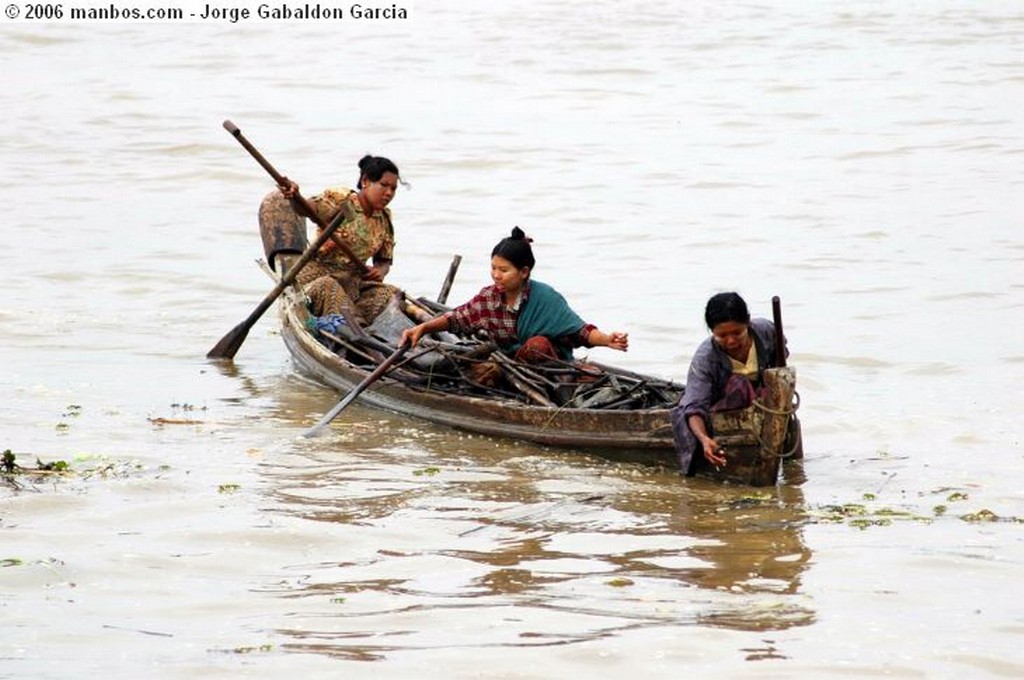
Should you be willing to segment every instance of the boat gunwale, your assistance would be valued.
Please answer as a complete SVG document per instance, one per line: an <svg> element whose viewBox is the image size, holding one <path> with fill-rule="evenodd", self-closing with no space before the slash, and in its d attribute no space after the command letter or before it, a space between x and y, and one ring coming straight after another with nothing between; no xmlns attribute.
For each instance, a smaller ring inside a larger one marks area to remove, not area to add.
<svg viewBox="0 0 1024 680"><path fill-rule="evenodd" d="M656 449L672 454L673 444L668 408L625 410L609 410L549 407L522 403L507 399L434 392L409 385L399 380L385 376L364 391L359 399L368 405L477 433L524 440L546 445L605 449ZM281 334L294 360L302 371L339 390L350 390L371 372L347 362L322 344L306 329L297 309L299 301L281 300ZM673 455L666 455L665 463L675 459Z"/></svg>

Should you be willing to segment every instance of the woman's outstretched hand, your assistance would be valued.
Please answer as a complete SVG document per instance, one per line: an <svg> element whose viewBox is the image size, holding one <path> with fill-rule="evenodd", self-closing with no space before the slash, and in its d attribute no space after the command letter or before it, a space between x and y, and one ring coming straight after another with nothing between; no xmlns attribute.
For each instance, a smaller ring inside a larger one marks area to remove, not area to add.
<svg viewBox="0 0 1024 680"><path fill-rule="evenodd" d="M618 331L610 333L605 333L599 330L595 329L591 331L588 339L590 346L605 346L620 351L628 351L628 333Z"/></svg>
<svg viewBox="0 0 1024 680"><path fill-rule="evenodd" d="M607 346L613 349L621 351L628 351L628 333L616 331L609 334L608 337L608 344Z"/></svg>

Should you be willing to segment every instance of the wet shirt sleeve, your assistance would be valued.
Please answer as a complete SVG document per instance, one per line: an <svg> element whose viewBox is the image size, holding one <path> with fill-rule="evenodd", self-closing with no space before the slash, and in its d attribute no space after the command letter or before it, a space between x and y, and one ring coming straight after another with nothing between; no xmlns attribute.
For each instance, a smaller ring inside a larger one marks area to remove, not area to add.
<svg viewBox="0 0 1024 680"><path fill-rule="evenodd" d="M680 403L684 417L688 418L691 414L699 414L706 418L714 401L714 396L717 371L717 367L710 339L706 339L698 349L691 362L688 372L684 394Z"/></svg>
<svg viewBox="0 0 1024 680"><path fill-rule="evenodd" d="M592 331L598 329L594 324L586 323L578 330L568 336L564 336L568 342L572 347L592 347L589 341L589 336Z"/></svg>

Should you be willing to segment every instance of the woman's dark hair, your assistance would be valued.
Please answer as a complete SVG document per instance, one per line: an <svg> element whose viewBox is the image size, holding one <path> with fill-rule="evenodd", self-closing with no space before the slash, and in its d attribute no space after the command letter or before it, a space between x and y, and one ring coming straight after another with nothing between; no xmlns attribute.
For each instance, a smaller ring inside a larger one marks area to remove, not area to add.
<svg viewBox="0 0 1024 680"><path fill-rule="evenodd" d="M503 239L493 248L491 256L499 256L509 261L518 269L526 267L533 269L535 264L535 260L530 243L532 242L517 225L512 231L510 236Z"/></svg>
<svg viewBox="0 0 1024 680"><path fill-rule="evenodd" d="M718 324L726 322L734 322L746 324L750 322L750 315L745 301L735 292L727 292L714 295L708 300L705 311L705 321L709 329L714 329Z"/></svg>
<svg viewBox="0 0 1024 680"><path fill-rule="evenodd" d="M362 186L362 180L365 178L372 182L378 182L382 178L384 174L389 172L394 174L400 176L398 168L392 161L387 158L367 154L361 158L358 164L360 171L359 179L357 185L360 189Z"/></svg>

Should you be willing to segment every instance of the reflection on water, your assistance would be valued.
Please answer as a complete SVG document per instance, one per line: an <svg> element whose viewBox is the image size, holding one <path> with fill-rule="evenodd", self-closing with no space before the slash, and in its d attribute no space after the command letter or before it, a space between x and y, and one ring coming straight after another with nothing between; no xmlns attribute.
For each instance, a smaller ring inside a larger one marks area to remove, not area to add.
<svg viewBox="0 0 1024 680"><path fill-rule="evenodd" d="M815 618L808 599L801 596L801 576L811 560L811 550L803 543L802 528L808 519L800 487L787 484L766 492L755 490L738 495L723 493L721 489L706 489L701 502L682 502L673 518L678 529L708 539L708 543L694 547L690 554L705 561L708 567L685 569L682 577L704 588L727 591L733 595L699 616L702 623L732 628L754 630L770 630L810 624ZM801 461L787 462L787 476L791 480Z"/></svg>
<svg viewBox="0 0 1024 680"><path fill-rule="evenodd" d="M288 457L262 463L263 489L271 513L345 527L346 543L337 546L337 561L293 564L287 570L296 576L265 589L296 604L291 618L302 623L277 630L294 641L287 648L358 659L383 658L389 651L447 646L544 646L589 641L631 630L701 625L748 631L771 631L812 624L815 619L812 603L800 588L811 554L801 535L807 516L798 483L765 490L720 485L652 467L612 463L588 456L466 434L356 406L340 418L325 438L297 445ZM303 400L324 401L312 391L280 409L291 414L319 408ZM789 468L788 478L800 480L799 468Z"/></svg>

